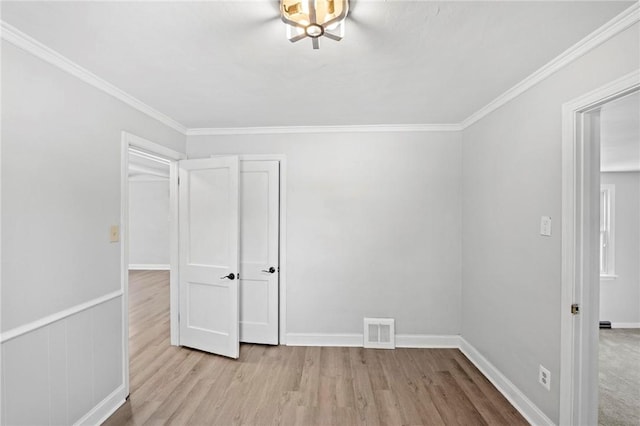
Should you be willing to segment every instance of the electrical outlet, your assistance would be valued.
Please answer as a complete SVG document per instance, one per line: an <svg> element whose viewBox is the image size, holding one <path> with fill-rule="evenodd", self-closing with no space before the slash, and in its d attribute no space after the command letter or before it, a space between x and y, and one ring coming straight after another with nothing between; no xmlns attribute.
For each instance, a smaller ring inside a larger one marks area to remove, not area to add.
<svg viewBox="0 0 640 426"><path fill-rule="evenodd" d="M539 367L539 383L549 391L550 391L550 387L551 379L550 372L546 368L541 365Z"/></svg>

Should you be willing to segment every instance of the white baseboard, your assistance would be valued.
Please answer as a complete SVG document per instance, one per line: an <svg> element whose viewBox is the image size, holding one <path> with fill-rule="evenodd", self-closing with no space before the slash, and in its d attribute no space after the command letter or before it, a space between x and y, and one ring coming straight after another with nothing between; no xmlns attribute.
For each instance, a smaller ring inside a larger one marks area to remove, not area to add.
<svg viewBox="0 0 640 426"><path fill-rule="evenodd" d="M362 347L363 345L364 339L362 334L332 334L310 333L287 333L286 338L286 346L315 346L338 347Z"/></svg>
<svg viewBox="0 0 640 426"><path fill-rule="evenodd" d="M396 334L396 347L401 348L460 348L460 335L424 335L402 334Z"/></svg>
<svg viewBox="0 0 640 426"><path fill-rule="evenodd" d="M611 325L611 327L616 329L621 328L640 328L640 323L626 323L612 322Z"/></svg>
<svg viewBox="0 0 640 426"><path fill-rule="evenodd" d="M363 347L364 340L362 334L333 334L311 333L287 333L287 346L315 346L338 347ZM424 335L398 334L396 337L396 347L403 348L459 348L459 335Z"/></svg>
<svg viewBox="0 0 640 426"><path fill-rule="evenodd" d="M460 337L460 350L480 371L505 397L525 418L531 425L554 425L553 421L550 419L509 380L474 347L468 342L464 338Z"/></svg>
<svg viewBox="0 0 640 426"><path fill-rule="evenodd" d="M170 270L170 265L168 264L129 264L129 270Z"/></svg>
<svg viewBox="0 0 640 426"><path fill-rule="evenodd" d="M75 423L74 426L85 425L96 426L100 425L116 411L120 406L124 404L127 396L124 384L123 384L92 409L92 410Z"/></svg>

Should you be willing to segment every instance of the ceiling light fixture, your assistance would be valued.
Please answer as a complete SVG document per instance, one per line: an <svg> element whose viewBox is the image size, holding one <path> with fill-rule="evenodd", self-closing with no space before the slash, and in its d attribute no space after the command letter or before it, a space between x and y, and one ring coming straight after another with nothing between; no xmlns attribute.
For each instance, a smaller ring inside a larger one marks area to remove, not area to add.
<svg viewBox="0 0 640 426"><path fill-rule="evenodd" d="M287 25L287 37L292 42L298 41L307 37L311 38L314 49L319 49L319 38L323 36L338 41L342 39L344 35L344 22L348 12L349 4L349 0L280 0L280 6L282 19Z"/></svg>

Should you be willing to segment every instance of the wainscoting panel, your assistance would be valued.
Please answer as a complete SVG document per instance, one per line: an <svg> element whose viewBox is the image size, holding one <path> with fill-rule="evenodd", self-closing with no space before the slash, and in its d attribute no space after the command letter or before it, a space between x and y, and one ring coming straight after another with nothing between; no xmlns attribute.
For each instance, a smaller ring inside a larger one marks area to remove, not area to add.
<svg viewBox="0 0 640 426"><path fill-rule="evenodd" d="M49 349L50 375L51 425L64 425L69 424L68 401L68 383L67 346L67 326L66 321L59 321L49 326Z"/></svg>
<svg viewBox="0 0 640 426"><path fill-rule="evenodd" d="M124 401L122 327L122 294L99 298L50 317L51 321L38 321L2 334L2 393L3 397L1 425L49 425L98 424Z"/></svg>
<svg viewBox="0 0 640 426"><path fill-rule="evenodd" d="M86 310L67 319L68 362L69 368L69 382L68 386L69 400L74 402L69 407L69 419L71 423L75 422L93 407L93 380L92 375L93 371L92 330L92 310Z"/></svg>
<svg viewBox="0 0 640 426"><path fill-rule="evenodd" d="M94 399L92 407L109 396L113 391L123 384L122 353L122 317L120 308L121 300L115 299L98 306L92 310L93 316L93 353L94 363L93 367L94 385Z"/></svg>
<svg viewBox="0 0 640 426"><path fill-rule="evenodd" d="M49 404L49 395L48 330L40 329L19 338L3 343L3 367L10 366L10 368L4 368L3 373L5 388L3 393L5 403L3 409L6 413L6 424L11 426L28 425L48 425L50 421Z"/></svg>

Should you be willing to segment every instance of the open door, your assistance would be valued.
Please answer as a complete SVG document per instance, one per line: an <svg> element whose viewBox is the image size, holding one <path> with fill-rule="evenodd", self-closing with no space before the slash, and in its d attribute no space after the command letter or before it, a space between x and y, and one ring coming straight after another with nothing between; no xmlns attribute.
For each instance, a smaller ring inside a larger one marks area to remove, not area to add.
<svg viewBox="0 0 640 426"><path fill-rule="evenodd" d="M238 190L239 165L237 157L218 157L214 158L179 161L180 281L180 345L233 358L239 357L239 281L238 244L239 232L238 223L239 211Z"/></svg>

